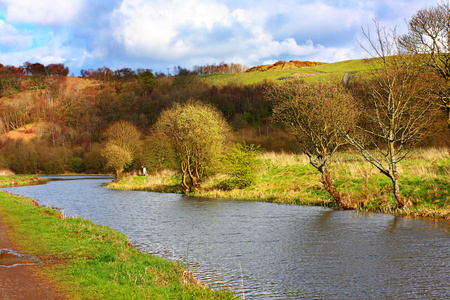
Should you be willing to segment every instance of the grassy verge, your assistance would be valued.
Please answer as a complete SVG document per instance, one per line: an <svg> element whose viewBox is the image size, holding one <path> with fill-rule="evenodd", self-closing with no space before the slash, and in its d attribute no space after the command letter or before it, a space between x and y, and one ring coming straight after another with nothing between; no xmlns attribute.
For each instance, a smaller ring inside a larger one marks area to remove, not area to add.
<svg viewBox="0 0 450 300"><path fill-rule="evenodd" d="M0 175L0 187L15 186L19 186L26 185L42 183L48 180L44 178L39 178L38 176L34 175L3 175L5 176Z"/></svg>
<svg viewBox="0 0 450 300"><path fill-rule="evenodd" d="M131 246L126 236L105 226L98 226L87 220L80 218L66 218L57 211L50 208L34 206L32 200L0 192L0 214L10 231L10 236L21 252L36 255L46 262L40 267L44 275L49 277L62 291L72 299L234 299L233 294L226 292L216 292L200 285L178 264L140 252Z"/></svg>
<svg viewBox="0 0 450 300"><path fill-rule="evenodd" d="M365 211L371 211L437 218L445 218L450 220L450 157L447 150L430 148L415 151L411 156L400 164L400 185L403 196L411 200L413 206L406 210L396 210L396 203L391 191L391 182L365 161L357 152L343 152L336 155L330 167L333 179L339 191L355 200L358 205L358 210ZM206 180L203 184L203 190L192 195L201 197L210 197L262 201L290 204L305 205L320 205L333 207L333 203L319 181L319 175L315 169L310 166L306 156L289 154L264 153L259 156L260 166L255 183L245 189L225 190L220 188L228 178L226 174L220 174ZM144 177L140 176L126 177L118 183L112 184L113 188L120 189L174 192L181 192L178 184L180 180L174 173L164 172Z"/></svg>

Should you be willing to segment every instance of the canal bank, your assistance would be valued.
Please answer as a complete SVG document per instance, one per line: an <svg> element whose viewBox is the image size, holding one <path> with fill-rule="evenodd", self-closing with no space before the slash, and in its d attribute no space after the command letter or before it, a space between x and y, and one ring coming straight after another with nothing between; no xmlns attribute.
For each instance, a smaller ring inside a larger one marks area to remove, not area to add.
<svg viewBox="0 0 450 300"><path fill-rule="evenodd" d="M450 221L450 157L447 149L438 149L430 148L416 150L407 158L403 161L400 170L400 185L402 196L412 204L403 209L399 209L392 191L392 182L368 163L357 153L350 151L336 153L329 166L331 177L341 196L351 198L358 212L378 212L404 216L425 217ZM206 179L199 190L189 195L201 197L256 201L295 205L321 206L334 208L335 204L320 182L320 174L309 163L308 156L282 153L265 153L260 154L258 158L259 164L253 183L249 186L239 189L227 189L227 183L230 178L226 173L220 173ZM148 176L131 176L122 178L119 182L111 182L108 187L115 189L152 191L157 192L181 192L181 176L173 171L150 172Z"/></svg>
<svg viewBox="0 0 450 300"><path fill-rule="evenodd" d="M62 213L47 207L35 206L33 200L0 192L0 218L7 229L7 235L0 236L5 249L16 249L20 253L24 253L38 257L43 263L33 266L20 266L0 269L0 279L5 288L1 287L2 299L26 299L26 297L20 298L22 292L21 288L15 289L14 285L23 282L23 287L29 286L28 293L35 291L37 299L234 299L231 293L213 291L195 282L179 264L140 252L130 244L126 236L105 226L100 226L81 218L66 218Z"/></svg>

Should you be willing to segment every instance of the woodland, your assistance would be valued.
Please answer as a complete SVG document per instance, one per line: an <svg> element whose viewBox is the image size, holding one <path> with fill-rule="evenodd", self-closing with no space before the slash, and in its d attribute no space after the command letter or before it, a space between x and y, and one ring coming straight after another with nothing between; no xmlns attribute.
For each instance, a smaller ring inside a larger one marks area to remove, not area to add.
<svg viewBox="0 0 450 300"><path fill-rule="evenodd" d="M251 140L263 132L271 134L273 130L279 131L269 124L271 105L262 95L267 83L263 82L255 85L242 85L230 84L220 87L206 84L196 73L178 67L178 75L168 77L163 74L153 75L150 70L137 70L125 69L114 71L104 68L83 72L84 77L67 77L68 68L59 64L60 69L67 70L65 74L55 74L47 71L41 72L25 66L36 65L25 63L23 67L0 66L0 119L1 147L0 167L12 169L15 173L40 174L38 173L53 174L69 172L96 173L103 173L107 172L105 159L100 156L105 130L111 125L121 120L128 121L136 126L146 136L151 136L153 125L162 111L177 103L182 103L192 98L214 105L232 125L235 130L246 129ZM269 136L263 143L268 150L291 150L272 142ZM25 138L29 132L30 139L15 139L10 131L22 132ZM127 168L128 171L144 163L142 157ZM145 162L151 170L152 162ZM47 69L53 67L39 65ZM282 140L278 143L290 144Z"/></svg>

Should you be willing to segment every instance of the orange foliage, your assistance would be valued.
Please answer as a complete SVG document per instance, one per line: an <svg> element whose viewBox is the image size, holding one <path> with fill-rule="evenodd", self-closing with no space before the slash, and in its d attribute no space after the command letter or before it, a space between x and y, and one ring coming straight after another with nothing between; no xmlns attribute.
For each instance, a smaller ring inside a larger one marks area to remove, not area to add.
<svg viewBox="0 0 450 300"><path fill-rule="evenodd" d="M305 67L310 67L325 64L325 63L320 62L298 61L290 61L288 62L280 61L274 64L270 65L268 65L256 66L249 69L245 72L265 71L282 70L284 70L295 69Z"/></svg>

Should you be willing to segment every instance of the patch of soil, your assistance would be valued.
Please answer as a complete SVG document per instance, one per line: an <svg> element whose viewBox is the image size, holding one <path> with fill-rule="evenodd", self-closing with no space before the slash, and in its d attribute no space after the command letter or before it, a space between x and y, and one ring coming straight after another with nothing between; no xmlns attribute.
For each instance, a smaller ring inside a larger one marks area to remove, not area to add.
<svg viewBox="0 0 450 300"><path fill-rule="evenodd" d="M320 62L300 61L296 61L292 60L288 62L283 61L279 61L274 64L268 65L256 66L249 69L245 72L255 72L279 70L288 70L301 68L306 67L310 67L325 64L325 63Z"/></svg>
<svg viewBox="0 0 450 300"><path fill-rule="evenodd" d="M21 139L25 141L28 141L34 137L35 137L35 134L36 124L34 124L30 126L25 126L25 128L19 129L12 131L9 132L5 134L5 137L12 140L17 140Z"/></svg>
<svg viewBox="0 0 450 300"><path fill-rule="evenodd" d="M12 266L0 265L0 299L4 300L29 299L44 300L53 299L57 300L62 299L69 299L62 294L58 292L53 284L43 277L40 270L43 266L38 264L34 265L18 263ZM20 253L9 238L6 232L6 227L0 218L0 249L11 249L13 253Z"/></svg>

